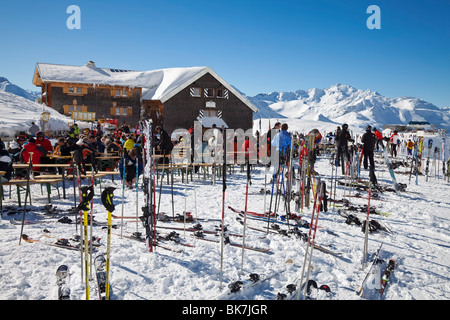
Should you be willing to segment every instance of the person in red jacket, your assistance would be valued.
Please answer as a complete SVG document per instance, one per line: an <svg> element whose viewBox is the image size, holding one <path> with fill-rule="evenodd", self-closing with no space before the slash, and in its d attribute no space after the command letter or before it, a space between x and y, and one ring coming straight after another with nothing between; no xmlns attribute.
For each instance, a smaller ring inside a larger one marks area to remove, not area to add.
<svg viewBox="0 0 450 320"><path fill-rule="evenodd" d="M381 132L374 127L373 129L373 133L374 133L377 139L376 145L377 149L378 151L381 144L381 148L384 149L383 140L383 136Z"/></svg>
<svg viewBox="0 0 450 320"><path fill-rule="evenodd" d="M42 146L45 150L47 155L53 153L53 147L50 141L51 140L46 139L43 133L41 132L37 132L36 135L36 144Z"/></svg>
<svg viewBox="0 0 450 320"><path fill-rule="evenodd" d="M40 162L42 155L43 157L43 150L39 147L37 146L36 141L34 138L30 138L28 143L24 145L24 149L22 153L22 158L24 162L28 163L30 157L29 153L31 152L33 153L32 157L32 161L33 165L42 163ZM33 166L33 171L39 171L41 167L37 167Z"/></svg>

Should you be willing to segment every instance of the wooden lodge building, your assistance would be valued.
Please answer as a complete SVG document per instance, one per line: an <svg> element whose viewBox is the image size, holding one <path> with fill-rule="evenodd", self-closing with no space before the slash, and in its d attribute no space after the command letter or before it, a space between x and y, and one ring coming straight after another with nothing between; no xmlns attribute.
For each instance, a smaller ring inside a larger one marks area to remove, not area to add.
<svg viewBox="0 0 450 320"><path fill-rule="evenodd" d="M188 129L197 121L201 122L206 129L215 124L219 128L223 126L229 128L246 130L252 128L253 114L258 110L246 98L208 67L173 68L148 71L134 71L96 67L94 62L91 61L82 66L74 66L39 63L36 66L32 83L42 89L42 102L48 106L67 116L71 116L73 111L90 112L95 112L97 120L102 119L117 119L120 125L126 123L132 126L138 125L139 120L152 118L154 125L162 125L169 134L177 128Z"/></svg>

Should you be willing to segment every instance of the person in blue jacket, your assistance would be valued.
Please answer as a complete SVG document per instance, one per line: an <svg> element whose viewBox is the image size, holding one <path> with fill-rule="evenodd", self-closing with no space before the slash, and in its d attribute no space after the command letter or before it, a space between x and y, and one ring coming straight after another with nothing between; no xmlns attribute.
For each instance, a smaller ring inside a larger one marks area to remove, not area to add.
<svg viewBox="0 0 450 320"><path fill-rule="evenodd" d="M290 150L291 146L291 136L287 130L288 130L288 125L285 123L281 125L281 131L276 134L273 138L272 141L272 145L277 148L276 149L279 153L279 157L282 159L286 159Z"/></svg>
<svg viewBox="0 0 450 320"><path fill-rule="evenodd" d="M132 148L127 152L125 152L123 157L119 164L120 173L122 180L125 180L125 186L132 189L136 182L136 178L137 178L142 174L143 170L143 164L141 156L136 148ZM137 177L136 174L136 165L138 165L137 171ZM125 177L124 174L124 168L125 170Z"/></svg>
<svg viewBox="0 0 450 320"><path fill-rule="evenodd" d="M273 138L271 143L276 149L276 153L271 155L272 163L274 163L274 171L276 176L280 168L280 164L287 163L289 159L289 155L291 146L291 136L288 131L288 126L285 122L281 126L281 131L276 134Z"/></svg>

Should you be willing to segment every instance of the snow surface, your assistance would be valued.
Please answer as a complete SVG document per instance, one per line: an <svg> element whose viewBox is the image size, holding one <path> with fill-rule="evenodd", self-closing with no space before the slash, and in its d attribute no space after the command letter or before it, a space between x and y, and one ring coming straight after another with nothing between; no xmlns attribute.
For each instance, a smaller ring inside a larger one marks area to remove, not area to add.
<svg viewBox="0 0 450 320"><path fill-rule="evenodd" d="M188 243L195 244L194 248L170 244L173 248L182 249L182 254L157 248L153 253L146 252L145 244L118 236L119 228L112 237L111 266L112 300L212 300L216 299L273 300L279 291L301 273L306 245L299 240L272 234L268 235L247 229L246 245L270 248L272 255L245 250L243 270L241 275L241 248L225 246L223 260L223 291L220 290L220 244L194 239L189 232L177 231ZM428 182L420 175L417 186L407 175L397 174L398 182L407 184L407 191L398 196L392 192L381 193L382 201L372 199L371 203L378 211L390 213L390 216L371 216L387 224L394 234L378 233L369 235L369 254L373 254L381 243L385 244L379 258L386 260L394 258L399 264L393 274L382 300L446 300L450 298L449 216L450 212L449 183L434 175L434 165ZM73 300L85 299L80 270L80 253L37 243L19 243L20 226L11 224L9 220L23 217L20 212L14 215L3 214L0 226L0 300L55 300L57 293L54 274L59 265L68 264ZM344 219L337 213L338 207L329 202L328 212L320 212L316 243L343 254L340 258L315 250L313 254L311 276L319 285L326 284L331 287L333 300L356 300L363 299L355 294L368 270L361 271L361 264L364 236L359 227L345 224ZM204 219L222 219L222 179L217 179L215 185L211 185L210 176L194 175L194 182L184 183L175 171L174 178L174 202L175 214L190 211L194 216ZM101 184L116 186L114 197L116 215L133 216L142 214L140 209L143 204L142 180L138 191L126 189L122 208L122 186L117 177L113 183L108 176ZM225 195L225 207L230 206L243 210L245 205L246 174L237 167L227 177L227 187ZM48 221L37 225L25 225L24 232L32 238L48 241L53 240L42 236L43 229L49 230L51 236L68 238L76 233L75 226ZM264 195L258 193L265 183L265 168L257 167L252 170L252 183L249 188L248 211L264 211ZM233 281L247 278L250 273L258 273L261 277L285 269L282 273L256 287L231 296L226 295L227 285ZM42 216L37 211L47 204L46 195L41 193L38 185L32 185L33 202L25 218L32 220ZM52 191L52 204L61 210L73 206L73 187L69 181L66 191L68 199L61 199ZM160 211L172 215L171 190L165 179L162 187ZM107 213L100 201L100 185L95 187L94 207L95 221L107 222ZM331 172L329 159L322 155L318 160L316 168L319 177L329 183ZM236 214L226 208L225 221L230 232L243 234L243 227L235 220ZM381 157L377 156L377 175L380 183L390 184L391 180ZM101 238L100 254L106 250L106 230L94 225L93 234ZM137 230L145 232L141 224L128 220L124 225L124 235ZM17 195L7 189L3 206L17 207ZM218 221L201 222L205 230L214 230ZM352 204L368 204L366 199L350 198ZM311 209L304 209L303 218L310 222ZM338 186L336 198L341 199L345 188ZM183 223L164 223L158 222L158 226L167 225L183 227ZM91 298L96 298L95 285L92 281ZM267 226L247 219L249 225ZM240 243L243 238L231 237L232 242ZM362 178L367 179L368 171L362 169ZM364 220L365 212L355 213ZM269 188L270 173L267 177L267 188ZM158 183L156 199L160 198ZM270 194L265 200L268 208ZM160 228L158 232L170 232ZM120 225L119 219L113 222ZM294 263L287 263L290 258Z"/></svg>

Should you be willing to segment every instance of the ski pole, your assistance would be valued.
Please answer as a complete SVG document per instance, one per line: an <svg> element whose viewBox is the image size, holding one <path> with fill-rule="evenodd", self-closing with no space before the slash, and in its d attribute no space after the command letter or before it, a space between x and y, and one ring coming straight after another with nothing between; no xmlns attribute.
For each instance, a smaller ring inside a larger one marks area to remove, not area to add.
<svg viewBox="0 0 450 320"><path fill-rule="evenodd" d="M123 226L124 222L123 218L124 214L124 197L125 183L126 165L125 161L126 161L125 155L125 151L123 151L122 158L122 163L123 167L122 172L122 208L121 215L122 213L121 228L121 238L123 235Z"/></svg>
<svg viewBox="0 0 450 320"><path fill-rule="evenodd" d="M302 272L300 280L299 287L300 289L303 282L304 274L305 272L307 259L310 247L311 247L311 237L313 226L314 221L315 211L317 196L317 190L313 189L314 198L314 202L312 212L311 219L308 236L308 240L305 252L304 262L303 263ZM300 300L300 296L301 290L298 290L298 300Z"/></svg>
<svg viewBox="0 0 450 320"><path fill-rule="evenodd" d="M250 182L250 162L248 158L247 163L247 176L246 191L244 211L244 216L243 235L242 240L243 240L242 244L242 248L241 267L241 274L243 274L244 254L245 241L246 233L247 210L248 200L248 189Z"/></svg>
<svg viewBox="0 0 450 320"><path fill-rule="evenodd" d="M135 201L136 203L136 234L138 231L138 216L139 216L138 212L139 212L138 201L139 175L139 153L137 150L136 161L136 184L135 182L136 191L135 195L136 195Z"/></svg>
<svg viewBox="0 0 450 320"><path fill-rule="evenodd" d="M228 139L223 139L223 165L224 169L222 171L223 184L222 193L222 208L221 229L221 248L220 269L220 290L222 290L223 274L223 261L224 241L224 227L225 205L225 194L227 186L226 185L226 166L227 162L226 156L227 158L226 149L226 140ZM226 137L226 132L224 132L224 137Z"/></svg>
<svg viewBox="0 0 450 320"><path fill-rule="evenodd" d="M32 157L34 153L33 152L29 152L29 164L27 170L27 176L26 193L24 203L24 209L22 218L22 222L20 235L19 240L19 245L21 244L21 240L22 238L25 221L26 210L27 204L27 199L29 195L30 191L29 189L30 187L30 182L29 184L30 178L31 173L32 175ZM31 194L30 197L31 199Z"/></svg>
<svg viewBox="0 0 450 320"><path fill-rule="evenodd" d="M93 185L88 187L86 186L81 188L82 201L77 209L83 211L84 223L84 244L82 241L82 245L84 245L85 252L84 259L85 274L86 294L86 300L89 300L89 245L88 238L89 240L88 229L88 215L89 205L94 195Z"/></svg>
<svg viewBox="0 0 450 320"><path fill-rule="evenodd" d="M113 202L113 191L117 188L111 187L107 187L102 193L101 199L103 204L108 211L107 234L107 238L106 261L106 276L105 299L109 301L110 295L110 269L111 247L111 214L115 209Z"/></svg>
<svg viewBox="0 0 450 320"><path fill-rule="evenodd" d="M368 240L369 220L370 209L371 189L371 184L369 184L368 200L367 215L365 225L365 234L363 250L362 269L365 269L367 262L368 244Z"/></svg>

